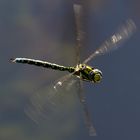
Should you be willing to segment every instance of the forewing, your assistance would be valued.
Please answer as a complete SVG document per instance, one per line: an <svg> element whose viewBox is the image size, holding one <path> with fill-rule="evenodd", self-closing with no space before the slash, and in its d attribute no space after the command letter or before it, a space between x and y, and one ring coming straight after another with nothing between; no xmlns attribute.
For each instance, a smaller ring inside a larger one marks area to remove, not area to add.
<svg viewBox="0 0 140 140"><path fill-rule="evenodd" d="M93 53L82 63L86 63L88 62L92 59L93 59L97 56L102 55L106 53L116 49L120 47L126 40L130 38L133 33L135 32L136 28L136 26L133 20L129 19L124 23L126 24L124 24L117 30L115 34L114 34L107 40Z"/></svg>
<svg viewBox="0 0 140 140"><path fill-rule="evenodd" d="M76 63L79 64L80 62L80 50L82 46L84 37L84 34L82 25L83 21L82 23L83 12L83 8L81 4L74 4L73 6L75 18L76 28Z"/></svg>

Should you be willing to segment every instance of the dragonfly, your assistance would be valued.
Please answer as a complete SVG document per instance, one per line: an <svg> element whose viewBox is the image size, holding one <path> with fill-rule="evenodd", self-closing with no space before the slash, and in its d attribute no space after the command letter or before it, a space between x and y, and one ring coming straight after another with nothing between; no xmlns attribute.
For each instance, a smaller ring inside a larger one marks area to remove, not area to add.
<svg viewBox="0 0 140 140"><path fill-rule="evenodd" d="M54 89L57 89L57 86L62 86L65 81L69 81L70 77L75 77L77 81L77 85L76 86L78 90L77 91L78 97L82 106L85 120L85 123L88 129L90 137L91 136L95 136L97 135L96 130L92 121L90 113L88 109L85 93L83 91L83 81L86 81L94 84L96 83L100 83L103 77L101 70L87 64L92 60L93 60L98 56L103 55L107 53L117 49L121 46L122 46L125 41L129 39L136 30L136 26L133 20L131 19L126 20L117 30L114 34L110 37L99 47L88 57L82 62L80 60L80 49L82 45L83 37L83 32L81 24L81 20L83 13L83 6L80 4L74 4L73 7L75 17L76 33L77 31L76 40L77 41L76 48L76 57L77 64L74 66L66 66L60 65L46 61L39 60L27 58L13 58L9 60L14 63L19 63L33 65L50 69L61 71L66 71L70 73L63 77L59 79L57 83L54 85Z"/></svg>

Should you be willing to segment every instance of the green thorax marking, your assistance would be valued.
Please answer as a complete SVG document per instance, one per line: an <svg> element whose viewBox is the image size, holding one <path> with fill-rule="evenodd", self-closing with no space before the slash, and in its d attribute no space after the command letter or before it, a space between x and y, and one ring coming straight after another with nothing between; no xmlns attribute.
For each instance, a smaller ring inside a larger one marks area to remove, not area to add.
<svg viewBox="0 0 140 140"><path fill-rule="evenodd" d="M83 79L84 80L92 81L90 79L90 76L89 76L93 69L92 67L85 64L78 64L75 69L75 71L74 75L76 75L78 77Z"/></svg>

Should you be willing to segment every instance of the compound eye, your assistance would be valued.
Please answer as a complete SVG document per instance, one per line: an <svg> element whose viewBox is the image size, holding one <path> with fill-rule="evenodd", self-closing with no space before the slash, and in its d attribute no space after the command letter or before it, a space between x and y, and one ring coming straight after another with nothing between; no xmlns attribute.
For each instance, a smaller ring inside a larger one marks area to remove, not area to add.
<svg viewBox="0 0 140 140"><path fill-rule="evenodd" d="M97 83L95 82L100 82L101 80L101 76L98 72L98 74L95 74L94 77L94 82Z"/></svg>
<svg viewBox="0 0 140 140"><path fill-rule="evenodd" d="M99 83L101 81L102 77L102 72L101 71L97 69L93 69L94 76L93 80L95 83Z"/></svg>

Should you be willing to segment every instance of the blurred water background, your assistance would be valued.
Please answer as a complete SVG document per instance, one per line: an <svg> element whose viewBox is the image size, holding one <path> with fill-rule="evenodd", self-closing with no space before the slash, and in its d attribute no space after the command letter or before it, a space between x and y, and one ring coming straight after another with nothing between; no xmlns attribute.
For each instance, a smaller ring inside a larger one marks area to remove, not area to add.
<svg viewBox="0 0 140 140"><path fill-rule="evenodd" d="M37 67L24 65L14 64L9 63L9 59L13 57L26 57L45 60L56 63L68 66L71 65L75 65L75 43L76 33L73 6L74 1L56 0L0 0L0 54L1 58L0 79L0 139L3 140L26 140L79 140L88 140L92 139L99 140L132 140L136 140L140 139L139 131L140 125L140 85L140 62L139 64L140 56L139 38L140 34L139 29L140 23L139 8L140 2L137 0L107 0L103 1L99 0L86 0L84 7L84 15L83 21L85 33L85 42L81 54L82 61L103 42L107 38L112 35L121 23L130 18L136 23L137 28L137 32L120 49L107 55L99 57L95 60L90 62L90 65L100 68L103 72L103 81L98 85L94 85L90 83L84 83L84 92L86 92L88 104L98 135L97 137L89 137L83 121L82 111L75 94L75 89L67 92L75 96L71 97L67 96L63 100L69 101L61 114L57 109L57 115L55 115L49 120L44 121L42 125L39 125L34 122L24 113L24 109L29 99L38 88L45 91L45 89L57 79L66 74L65 72L54 71Z"/></svg>

